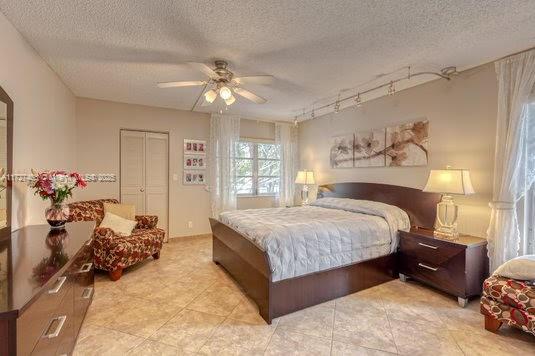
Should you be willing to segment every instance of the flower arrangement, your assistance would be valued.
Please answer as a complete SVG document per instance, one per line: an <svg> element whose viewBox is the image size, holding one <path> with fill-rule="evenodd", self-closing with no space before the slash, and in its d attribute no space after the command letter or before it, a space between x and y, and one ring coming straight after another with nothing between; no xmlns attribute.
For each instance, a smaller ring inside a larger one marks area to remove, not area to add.
<svg viewBox="0 0 535 356"><path fill-rule="evenodd" d="M72 196L72 191L77 187L82 188L86 187L87 183L79 173L74 172L68 173L64 171L48 171L39 173L31 171L34 176L28 185L35 190L35 194L40 196L44 200L50 200L51 204L45 211L45 218L52 228L60 229L64 227L69 217L70 213L68 206L63 204L66 199Z"/></svg>
<svg viewBox="0 0 535 356"><path fill-rule="evenodd" d="M40 196L44 200L50 199L53 204L62 204L64 200L72 196L72 191L77 187L83 188L87 186L86 182L80 174L76 172L68 173L64 171L45 171L47 172L34 173L34 178L30 183L30 187L35 190L35 194Z"/></svg>

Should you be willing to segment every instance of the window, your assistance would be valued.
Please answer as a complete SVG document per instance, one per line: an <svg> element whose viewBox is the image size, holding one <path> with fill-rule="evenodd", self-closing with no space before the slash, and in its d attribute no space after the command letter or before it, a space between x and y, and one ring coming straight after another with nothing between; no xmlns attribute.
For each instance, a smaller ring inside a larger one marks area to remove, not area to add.
<svg viewBox="0 0 535 356"><path fill-rule="evenodd" d="M279 146L273 143L265 143L246 141L239 141L236 146L235 169L236 167L236 189L238 195L248 195L252 196L271 195L276 195L279 193L280 175L280 150Z"/></svg>

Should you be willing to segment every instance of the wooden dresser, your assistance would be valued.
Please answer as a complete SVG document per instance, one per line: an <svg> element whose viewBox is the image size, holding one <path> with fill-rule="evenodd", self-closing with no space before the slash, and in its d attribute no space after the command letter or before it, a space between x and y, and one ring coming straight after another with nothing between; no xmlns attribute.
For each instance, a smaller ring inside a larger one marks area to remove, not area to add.
<svg viewBox="0 0 535 356"><path fill-rule="evenodd" d="M413 228L409 232L399 231L400 240L399 255L399 273L402 281L410 277L458 297L459 306L464 307L470 297L480 295L482 290L482 284L488 273L487 240L475 236L461 235L452 241L435 237L432 230Z"/></svg>
<svg viewBox="0 0 535 356"><path fill-rule="evenodd" d="M93 259L90 241L94 226L93 222L68 223L64 230L50 230L49 225L27 226L0 240L0 279L0 320L0 355L71 355L80 328L93 296L94 278Z"/></svg>

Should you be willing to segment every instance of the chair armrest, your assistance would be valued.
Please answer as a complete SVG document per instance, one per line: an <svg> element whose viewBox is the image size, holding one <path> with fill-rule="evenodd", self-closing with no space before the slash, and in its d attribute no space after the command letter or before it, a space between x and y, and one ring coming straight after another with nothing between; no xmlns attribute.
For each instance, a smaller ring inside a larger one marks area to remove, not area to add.
<svg viewBox="0 0 535 356"><path fill-rule="evenodd" d="M92 244L94 248L108 248L110 245L110 241L111 243L115 234L110 228L99 227L96 227L94 230L93 235L93 239Z"/></svg>
<svg viewBox="0 0 535 356"><path fill-rule="evenodd" d="M152 215L136 215L135 218L137 222L136 229L151 229L156 228L158 221L158 216Z"/></svg>

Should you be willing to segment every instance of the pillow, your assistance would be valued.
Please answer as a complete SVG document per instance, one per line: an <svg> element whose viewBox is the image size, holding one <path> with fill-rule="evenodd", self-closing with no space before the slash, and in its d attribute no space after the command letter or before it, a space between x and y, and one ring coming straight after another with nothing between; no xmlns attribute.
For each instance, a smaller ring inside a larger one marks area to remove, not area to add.
<svg viewBox="0 0 535 356"><path fill-rule="evenodd" d="M519 280L535 280L535 255L526 255L524 256L517 257L506 262L497 268L494 274L504 277Z"/></svg>
<svg viewBox="0 0 535 356"><path fill-rule="evenodd" d="M135 220L135 205L121 204L107 203L103 203L104 207L104 213L108 212L121 217L125 219L131 220Z"/></svg>
<svg viewBox="0 0 535 356"><path fill-rule="evenodd" d="M109 228L114 231L115 234L122 236L130 236L138 221L129 220L108 212L106 212L104 218L99 226L105 228Z"/></svg>

